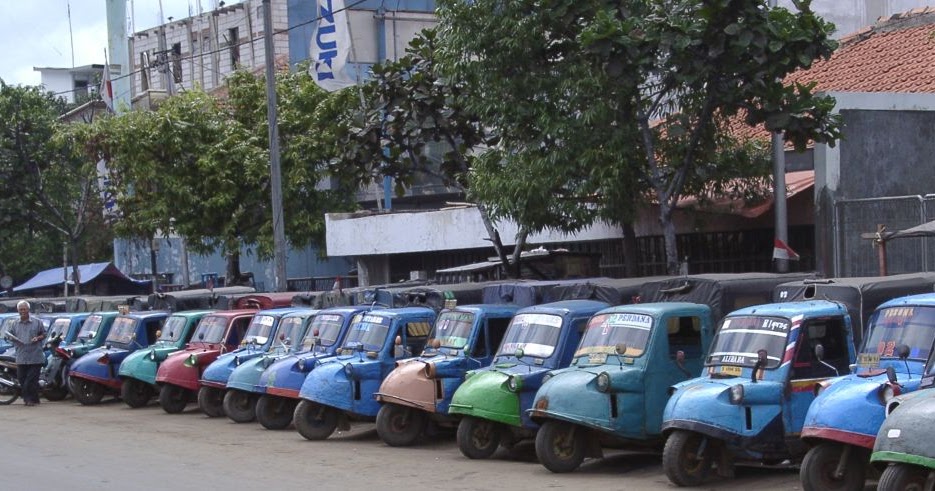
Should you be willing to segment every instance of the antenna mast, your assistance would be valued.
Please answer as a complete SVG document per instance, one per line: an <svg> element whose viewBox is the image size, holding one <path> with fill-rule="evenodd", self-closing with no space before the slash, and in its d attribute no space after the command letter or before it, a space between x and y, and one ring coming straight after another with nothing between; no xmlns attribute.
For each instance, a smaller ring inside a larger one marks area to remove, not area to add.
<svg viewBox="0 0 935 491"><path fill-rule="evenodd" d="M73 36L71 15L70 8L70 2L66 2L67 9L67 13L69 29L70 40L71 56L71 67L73 68L75 67L74 46Z"/></svg>

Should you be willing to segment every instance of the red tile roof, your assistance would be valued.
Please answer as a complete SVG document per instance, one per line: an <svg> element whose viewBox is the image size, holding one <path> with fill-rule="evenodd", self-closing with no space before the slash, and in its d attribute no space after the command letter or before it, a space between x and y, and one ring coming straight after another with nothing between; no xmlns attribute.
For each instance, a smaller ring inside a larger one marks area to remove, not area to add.
<svg viewBox="0 0 935 491"><path fill-rule="evenodd" d="M817 61L808 69L795 72L786 77L785 82L817 82L816 91L918 93L935 93L935 14L935 7L925 7L898 14L880 18L875 25L866 27L841 39L839 47L829 59ZM745 125L742 117L733 118L730 123L731 133L740 138L770 138L763 126L753 127Z"/></svg>
<svg viewBox="0 0 935 491"><path fill-rule="evenodd" d="M872 27L867 27L840 40L840 46L829 59L815 62L811 68L793 73L786 78L787 82L817 82L816 89L822 91L928 93L935 93L935 8L930 7L882 18Z"/></svg>

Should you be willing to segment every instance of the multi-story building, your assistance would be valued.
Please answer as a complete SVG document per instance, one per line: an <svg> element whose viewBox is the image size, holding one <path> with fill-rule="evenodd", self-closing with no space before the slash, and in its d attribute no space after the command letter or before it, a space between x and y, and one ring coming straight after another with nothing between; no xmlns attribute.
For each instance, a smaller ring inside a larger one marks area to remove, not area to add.
<svg viewBox="0 0 935 491"><path fill-rule="evenodd" d="M34 71L40 72L40 83L46 90L54 93L63 98L69 104L95 97L98 92L104 68L104 64L94 64L71 68L45 67L34 67Z"/></svg>
<svg viewBox="0 0 935 491"><path fill-rule="evenodd" d="M226 77L236 69L259 70L265 67L263 0L246 0L242 2L219 2L216 8L182 19L171 19L165 24L132 34L127 41L127 60L118 60L116 53L123 47L112 44L113 63L125 63L128 69L120 71L122 81L129 81L125 90L119 91L134 108L147 108L160 99L182 90L198 87L210 91L222 86ZM347 0L347 26L352 42L347 71L358 80L366 78L370 66L382 59L394 59L402 55L415 33L434 24L434 0L399 0L391 4L378 0L355 2ZM278 64L287 61L293 68L309 58L319 18L340 7L331 0L271 0L274 56ZM172 274L174 282L195 283L203 275L225 270L222 257L186 257L184 245L178 237L157 241L157 269L160 274ZM325 277L345 274L356 266L351 259L337 256L330 260L322 260L314 249L288 250L287 277ZM151 263L152 244L148 241L133 242L119 241L115 245L115 261L122 270L142 275L152 272ZM251 254L243 254L241 261L242 270L253 272L259 284L273 285L273 263L257 260ZM118 9L109 13L111 33L120 32L127 13ZM377 188L361 190L361 200L371 199L383 192Z"/></svg>

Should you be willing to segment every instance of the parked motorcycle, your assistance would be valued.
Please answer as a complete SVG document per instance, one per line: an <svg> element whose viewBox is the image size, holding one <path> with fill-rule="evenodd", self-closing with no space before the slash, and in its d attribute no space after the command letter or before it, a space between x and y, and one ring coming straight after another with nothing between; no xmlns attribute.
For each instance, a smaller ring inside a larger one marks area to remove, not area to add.
<svg viewBox="0 0 935 491"><path fill-rule="evenodd" d="M0 363L0 405L9 405L16 401L21 396L21 390L16 373L16 365L10 361L3 359Z"/></svg>
<svg viewBox="0 0 935 491"><path fill-rule="evenodd" d="M69 394L67 374L68 370L73 358L70 352L61 346L63 339L62 334L55 334L46 344L46 348L52 351L48 359L46 364L40 373L39 383L41 395L50 401L59 401L65 399Z"/></svg>

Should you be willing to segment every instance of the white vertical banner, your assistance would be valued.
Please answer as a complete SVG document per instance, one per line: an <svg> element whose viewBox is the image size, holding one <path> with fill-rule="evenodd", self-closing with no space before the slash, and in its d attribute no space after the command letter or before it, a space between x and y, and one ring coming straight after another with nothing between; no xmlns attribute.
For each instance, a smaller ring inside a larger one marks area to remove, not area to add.
<svg viewBox="0 0 935 491"><path fill-rule="evenodd" d="M310 52L311 65L308 72L314 79L317 84L327 91L335 91L355 84L356 82L347 72L347 61L351 48L351 41L344 0L316 0L318 8L317 13L319 20L311 41Z"/></svg>

